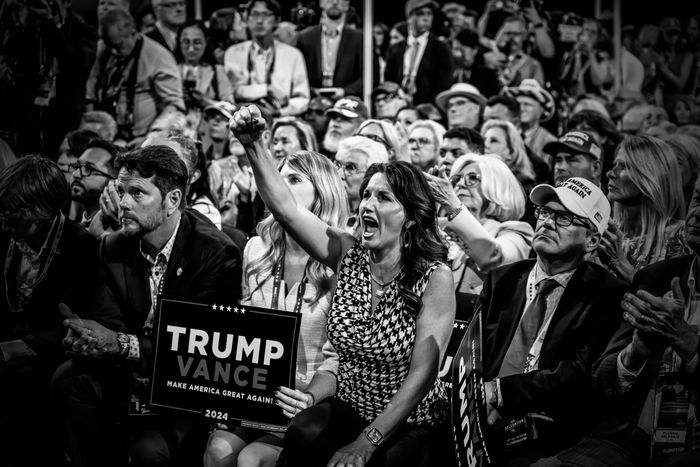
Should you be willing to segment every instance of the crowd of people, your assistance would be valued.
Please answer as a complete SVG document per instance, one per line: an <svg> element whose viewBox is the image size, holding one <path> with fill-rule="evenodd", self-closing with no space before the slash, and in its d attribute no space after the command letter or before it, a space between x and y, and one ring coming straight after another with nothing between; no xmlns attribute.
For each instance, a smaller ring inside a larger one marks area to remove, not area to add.
<svg viewBox="0 0 700 467"><path fill-rule="evenodd" d="M421 466L456 465L448 390L439 375L456 320L482 322L484 426L494 466L688 466L700 464L700 266L700 15L623 28L619 47L612 47L610 18L588 18L552 9L555 2L488 0L482 12L468 9L462 2L400 1L406 20L394 25L363 25L348 0L320 0L317 8L288 19L277 0L258 0L215 11L207 21L188 17L186 0L154 0L137 12L129 0L98 0L95 27L72 10L71 0L6 0L0 7L0 253L5 260L0 292L0 466ZM157 335L154 329L159 299L199 303L237 303L301 314L294 386L277 388L274 402L290 423L282 433L147 408ZM371 28L374 44L370 106L363 99L363 28Z"/></svg>

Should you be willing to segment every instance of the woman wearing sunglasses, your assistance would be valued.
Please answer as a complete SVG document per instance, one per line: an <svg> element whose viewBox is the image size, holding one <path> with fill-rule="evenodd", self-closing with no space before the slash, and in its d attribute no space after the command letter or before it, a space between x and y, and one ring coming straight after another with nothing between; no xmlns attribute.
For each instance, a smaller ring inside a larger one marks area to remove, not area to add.
<svg viewBox="0 0 700 467"><path fill-rule="evenodd" d="M448 257L454 275L458 304L458 317L470 317L481 290L486 273L499 266L525 259L529 256L534 232L529 224L520 220L525 211L525 196L521 185L505 163L497 155L484 155L469 154L460 157L454 162L448 179L444 172L439 176L428 176L431 187L446 217L440 219L440 226L449 236L451 241Z"/></svg>

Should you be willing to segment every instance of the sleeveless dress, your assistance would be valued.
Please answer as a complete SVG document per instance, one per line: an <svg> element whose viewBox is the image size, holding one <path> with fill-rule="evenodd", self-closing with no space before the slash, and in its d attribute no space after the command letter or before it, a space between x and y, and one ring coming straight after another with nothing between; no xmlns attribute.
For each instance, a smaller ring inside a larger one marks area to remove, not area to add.
<svg viewBox="0 0 700 467"><path fill-rule="evenodd" d="M372 293L368 251L358 240L345 256L339 269L336 290L328 317L328 337L339 356L338 385L337 397L351 405L368 423L380 414L403 383L409 371L416 332L416 319L399 294L397 281L392 282L386 289L375 310L371 311ZM436 377L430 390L406 420L408 424L435 426L447 418L449 406L444 384ZM440 263L436 262L431 265L413 287L413 292L422 297L431 273Z"/></svg>

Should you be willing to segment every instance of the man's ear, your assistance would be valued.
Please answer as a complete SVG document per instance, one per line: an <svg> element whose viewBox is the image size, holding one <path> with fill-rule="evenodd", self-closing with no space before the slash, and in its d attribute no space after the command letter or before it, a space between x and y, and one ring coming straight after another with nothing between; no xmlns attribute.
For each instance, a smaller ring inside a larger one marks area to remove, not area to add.
<svg viewBox="0 0 700 467"><path fill-rule="evenodd" d="M587 239L585 247L587 253L591 253L597 249L600 244L602 236L597 230L591 230L587 235Z"/></svg>
<svg viewBox="0 0 700 467"><path fill-rule="evenodd" d="M176 188L167 193L165 201L166 201L166 212L167 216L173 215L180 207L180 205L184 202L182 189Z"/></svg>
<svg viewBox="0 0 700 467"><path fill-rule="evenodd" d="M195 183L201 176L202 175L200 170L199 169L195 169L192 173L189 180L189 184L191 185Z"/></svg>
<svg viewBox="0 0 700 467"><path fill-rule="evenodd" d="M594 160L592 164L593 170L593 176L599 181L602 175L602 162L599 160Z"/></svg>

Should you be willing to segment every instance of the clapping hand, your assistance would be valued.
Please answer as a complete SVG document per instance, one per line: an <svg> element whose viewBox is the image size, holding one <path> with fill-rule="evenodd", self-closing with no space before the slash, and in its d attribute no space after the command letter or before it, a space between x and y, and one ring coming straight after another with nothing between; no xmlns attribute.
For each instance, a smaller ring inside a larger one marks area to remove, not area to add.
<svg viewBox="0 0 700 467"><path fill-rule="evenodd" d="M639 291L635 294L625 294L622 303L624 313L623 318L638 331L640 339L650 348L654 348L658 351L669 346L686 361L690 360L698 350L699 339L697 326L690 325L685 319L685 311L686 297L681 288L679 278L675 277L671 284L671 290L660 298L645 291Z"/></svg>
<svg viewBox="0 0 700 467"><path fill-rule="evenodd" d="M634 268L624 253L623 244L624 235L615 222L610 222L607 229L603 234L598 250L600 257L604 264L608 265L617 276L630 283L634 275Z"/></svg>
<svg viewBox="0 0 700 467"><path fill-rule="evenodd" d="M234 136L240 141L242 145L247 146L251 145L259 140L266 127L265 122L258 107L254 105L243 106L235 112L229 123L230 129Z"/></svg>

